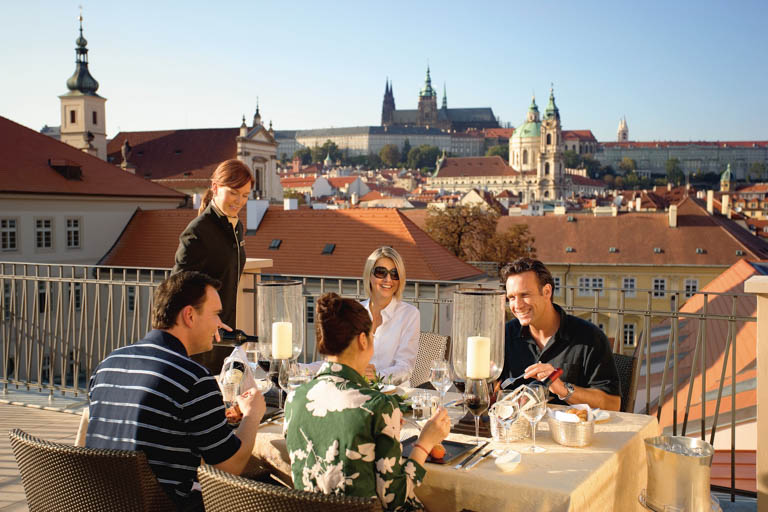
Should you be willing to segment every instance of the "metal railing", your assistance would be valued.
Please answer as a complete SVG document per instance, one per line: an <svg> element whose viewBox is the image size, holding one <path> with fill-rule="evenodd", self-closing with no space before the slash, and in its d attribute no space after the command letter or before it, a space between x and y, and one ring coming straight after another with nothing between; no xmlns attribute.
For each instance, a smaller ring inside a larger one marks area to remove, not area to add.
<svg viewBox="0 0 768 512"><path fill-rule="evenodd" d="M730 428L731 466L731 497L742 491L735 489L736 426L750 418L737 418L736 397L744 384L729 376L738 376L737 344L745 342L737 335L746 325L756 322L755 296L738 293L698 293L702 306L694 311L683 305L684 292L665 290L669 308L655 308L657 290L631 290L635 295L632 308L625 307L628 290L608 289L595 290L586 298L578 286L564 286L560 296L567 311L598 324L607 322L606 333L613 340L615 352L632 353L636 357L637 395L643 398L637 411L655 415L661 421L665 410L672 408L671 435L695 435L714 444L718 429ZM0 380L4 392L11 386L65 393L84 394L91 374L98 362L116 348L134 342L149 330L153 290L169 274L170 269L12 263L0 263L0 357ZM452 314L452 291L458 287L471 286L499 287L498 281L484 282L410 281L404 292L404 300L416 304L422 315L422 329L449 334ZM362 278L296 275L263 275L262 279L298 279L303 282L308 326L312 323L312 302L325 292L333 291L341 295L360 299L364 298ZM697 426L690 421L694 387L690 385L682 408L677 392L696 378L701 382L700 404L706 404L716 394L715 405L709 416L703 406ZM707 369L712 370L713 360L719 365L719 381L715 390L706 391ZM624 343L624 326L628 321L640 326L633 334L630 345ZM691 367L681 371L681 357L692 353ZM637 296L646 297L645 307L637 307ZM729 408L723 405L723 395L731 398ZM712 351L715 345L722 348L719 358ZM606 307L609 298L617 307ZM304 354L305 360L310 358L308 348ZM716 302L719 311L710 310Z"/></svg>

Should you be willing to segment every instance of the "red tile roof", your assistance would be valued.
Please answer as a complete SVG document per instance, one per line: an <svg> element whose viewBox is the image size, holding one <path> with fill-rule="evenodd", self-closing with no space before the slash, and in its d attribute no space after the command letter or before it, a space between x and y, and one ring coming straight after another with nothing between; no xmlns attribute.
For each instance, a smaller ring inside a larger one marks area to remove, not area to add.
<svg viewBox="0 0 768 512"><path fill-rule="evenodd" d="M367 201L381 199L384 197L379 191L373 190L372 191L366 194L358 200L362 202Z"/></svg>
<svg viewBox="0 0 768 512"><path fill-rule="evenodd" d="M296 178L281 178L280 182L283 188L296 188L311 187L317 179L313 177L309 178L304 178L298 177Z"/></svg>
<svg viewBox="0 0 768 512"><path fill-rule="evenodd" d="M367 209L317 210L304 209L287 211L277 208L269 208L256 232L246 236L246 252L249 257L273 259L274 265L270 272L289 275L305 275L359 277L366 258L374 249L382 245L390 245L398 250L406 262L408 278L423 280L456 280L483 276L481 271L461 261L435 242L408 218L397 210L384 208ZM115 245L99 264L127 266L168 267L173 265L179 235L196 213L189 209L171 211L137 211ZM329 243L335 243L336 247L332 255L321 255L322 248ZM283 240L279 250L268 249L273 238Z"/></svg>
<svg viewBox="0 0 768 512"><path fill-rule="evenodd" d="M185 195L160 185L149 182L100 159L52 138L29 129L6 118L0 116L0 192L13 193L54 194L125 197L149 197L166 198L183 201ZM67 161L79 166L83 176L79 180L67 179L49 165L50 160Z"/></svg>
<svg viewBox="0 0 768 512"><path fill-rule="evenodd" d="M564 140L577 140L585 142L597 142L597 140L591 131L592 130L562 130L562 136Z"/></svg>
<svg viewBox="0 0 768 512"><path fill-rule="evenodd" d="M744 148L759 147L768 147L768 141L631 141L627 142L605 142L601 143L604 147L611 148L617 147L626 148L665 148L679 146L700 146L723 147L740 147Z"/></svg>
<svg viewBox="0 0 768 512"><path fill-rule="evenodd" d="M493 156L489 157L450 157L445 159L437 174L440 177L486 176L516 176L520 174L511 167L499 156Z"/></svg>
<svg viewBox="0 0 768 512"><path fill-rule="evenodd" d="M667 213L622 213L615 217L608 216L576 215L575 222L568 222L566 215L526 216L508 216L500 218L496 229L504 233L512 224L527 224L535 240L534 244L538 258L547 263L649 264L656 265L678 264L691 265L731 265L741 257L759 260L768 258L768 244L737 225L720 217L709 216L703 207L689 197L678 205L678 228L669 228ZM403 212L420 226L424 227L427 210L412 210ZM609 247L617 247L619 252L609 253ZM703 254L696 254L696 247L705 249ZM662 248L662 253L654 253L654 247ZM566 252L565 247L573 247L574 252ZM744 251L744 256L738 256L736 250Z"/></svg>
<svg viewBox="0 0 768 512"><path fill-rule="evenodd" d="M121 148L126 138L133 148L128 160L136 166L137 176L153 179L164 178L188 171L198 172L209 179L219 162L236 157L236 138L239 134L239 128L213 128L209 129L196 129L129 132L120 132L108 144L108 154L116 165L122 162Z"/></svg>
<svg viewBox="0 0 768 512"><path fill-rule="evenodd" d="M581 185L597 187L608 188L608 186L604 181L590 178L575 174L570 174L571 179L572 183L577 185Z"/></svg>
<svg viewBox="0 0 768 512"><path fill-rule="evenodd" d="M335 177L327 178L332 187L339 189L352 183L359 178L356 176L348 176L344 177Z"/></svg>
<svg viewBox="0 0 768 512"><path fill-rule="evenodd" d="M515 130L514 128L492 128L483 130L484 136L487 138L502 138L509 139L513 134Z"/></svg>

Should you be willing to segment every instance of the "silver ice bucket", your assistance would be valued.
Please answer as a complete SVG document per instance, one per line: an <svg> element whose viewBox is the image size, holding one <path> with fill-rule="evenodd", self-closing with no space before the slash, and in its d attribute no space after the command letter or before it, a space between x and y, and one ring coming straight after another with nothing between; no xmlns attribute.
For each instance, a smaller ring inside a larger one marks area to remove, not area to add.
<svg viewBox="0 0 768 512"><path fill-rule="evenodd" d="M648 472L647 487L643 497L645 506L653 511L678 510L690 512L708 511L712 510L712 499L710 493L710 484L711 464L714 451L711 445L705 441L683 436L659 436L645 439Z"/></svg>

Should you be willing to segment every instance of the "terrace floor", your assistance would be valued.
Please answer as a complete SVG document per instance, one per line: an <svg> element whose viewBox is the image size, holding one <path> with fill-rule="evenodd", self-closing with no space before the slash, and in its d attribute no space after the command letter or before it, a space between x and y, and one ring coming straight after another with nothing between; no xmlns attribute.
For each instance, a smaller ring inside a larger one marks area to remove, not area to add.
<svg viewBox="0 0 768 512"><path fill-rule="evenodd" d="M28 511L21 479L13 455L7 433L10 429L19 428L31 434L47 440L73 444L76 436L82 410L86 404L85 397L74 397L70 396L50 398L48 394L32 391L9 389L6 394L0 394L0 512L24 512ZM737 497L737 502L731 503L726 495L718 495L723 512L752 512L757 510L756 500Z"/></svg>

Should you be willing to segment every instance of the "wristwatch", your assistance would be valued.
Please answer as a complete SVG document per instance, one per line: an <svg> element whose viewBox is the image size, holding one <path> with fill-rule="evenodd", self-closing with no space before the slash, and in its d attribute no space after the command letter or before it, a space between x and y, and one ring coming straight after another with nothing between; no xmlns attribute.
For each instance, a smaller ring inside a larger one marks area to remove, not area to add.
<svg viewBox="0 0 768 512"><path fill-rule="evenodd" d="M573 384L567 382L563 382L563 384L566 389L567 393L563 396L558 395L558 398L563 401L567 401L573 394L575 392L575 388Z"/></svg>

